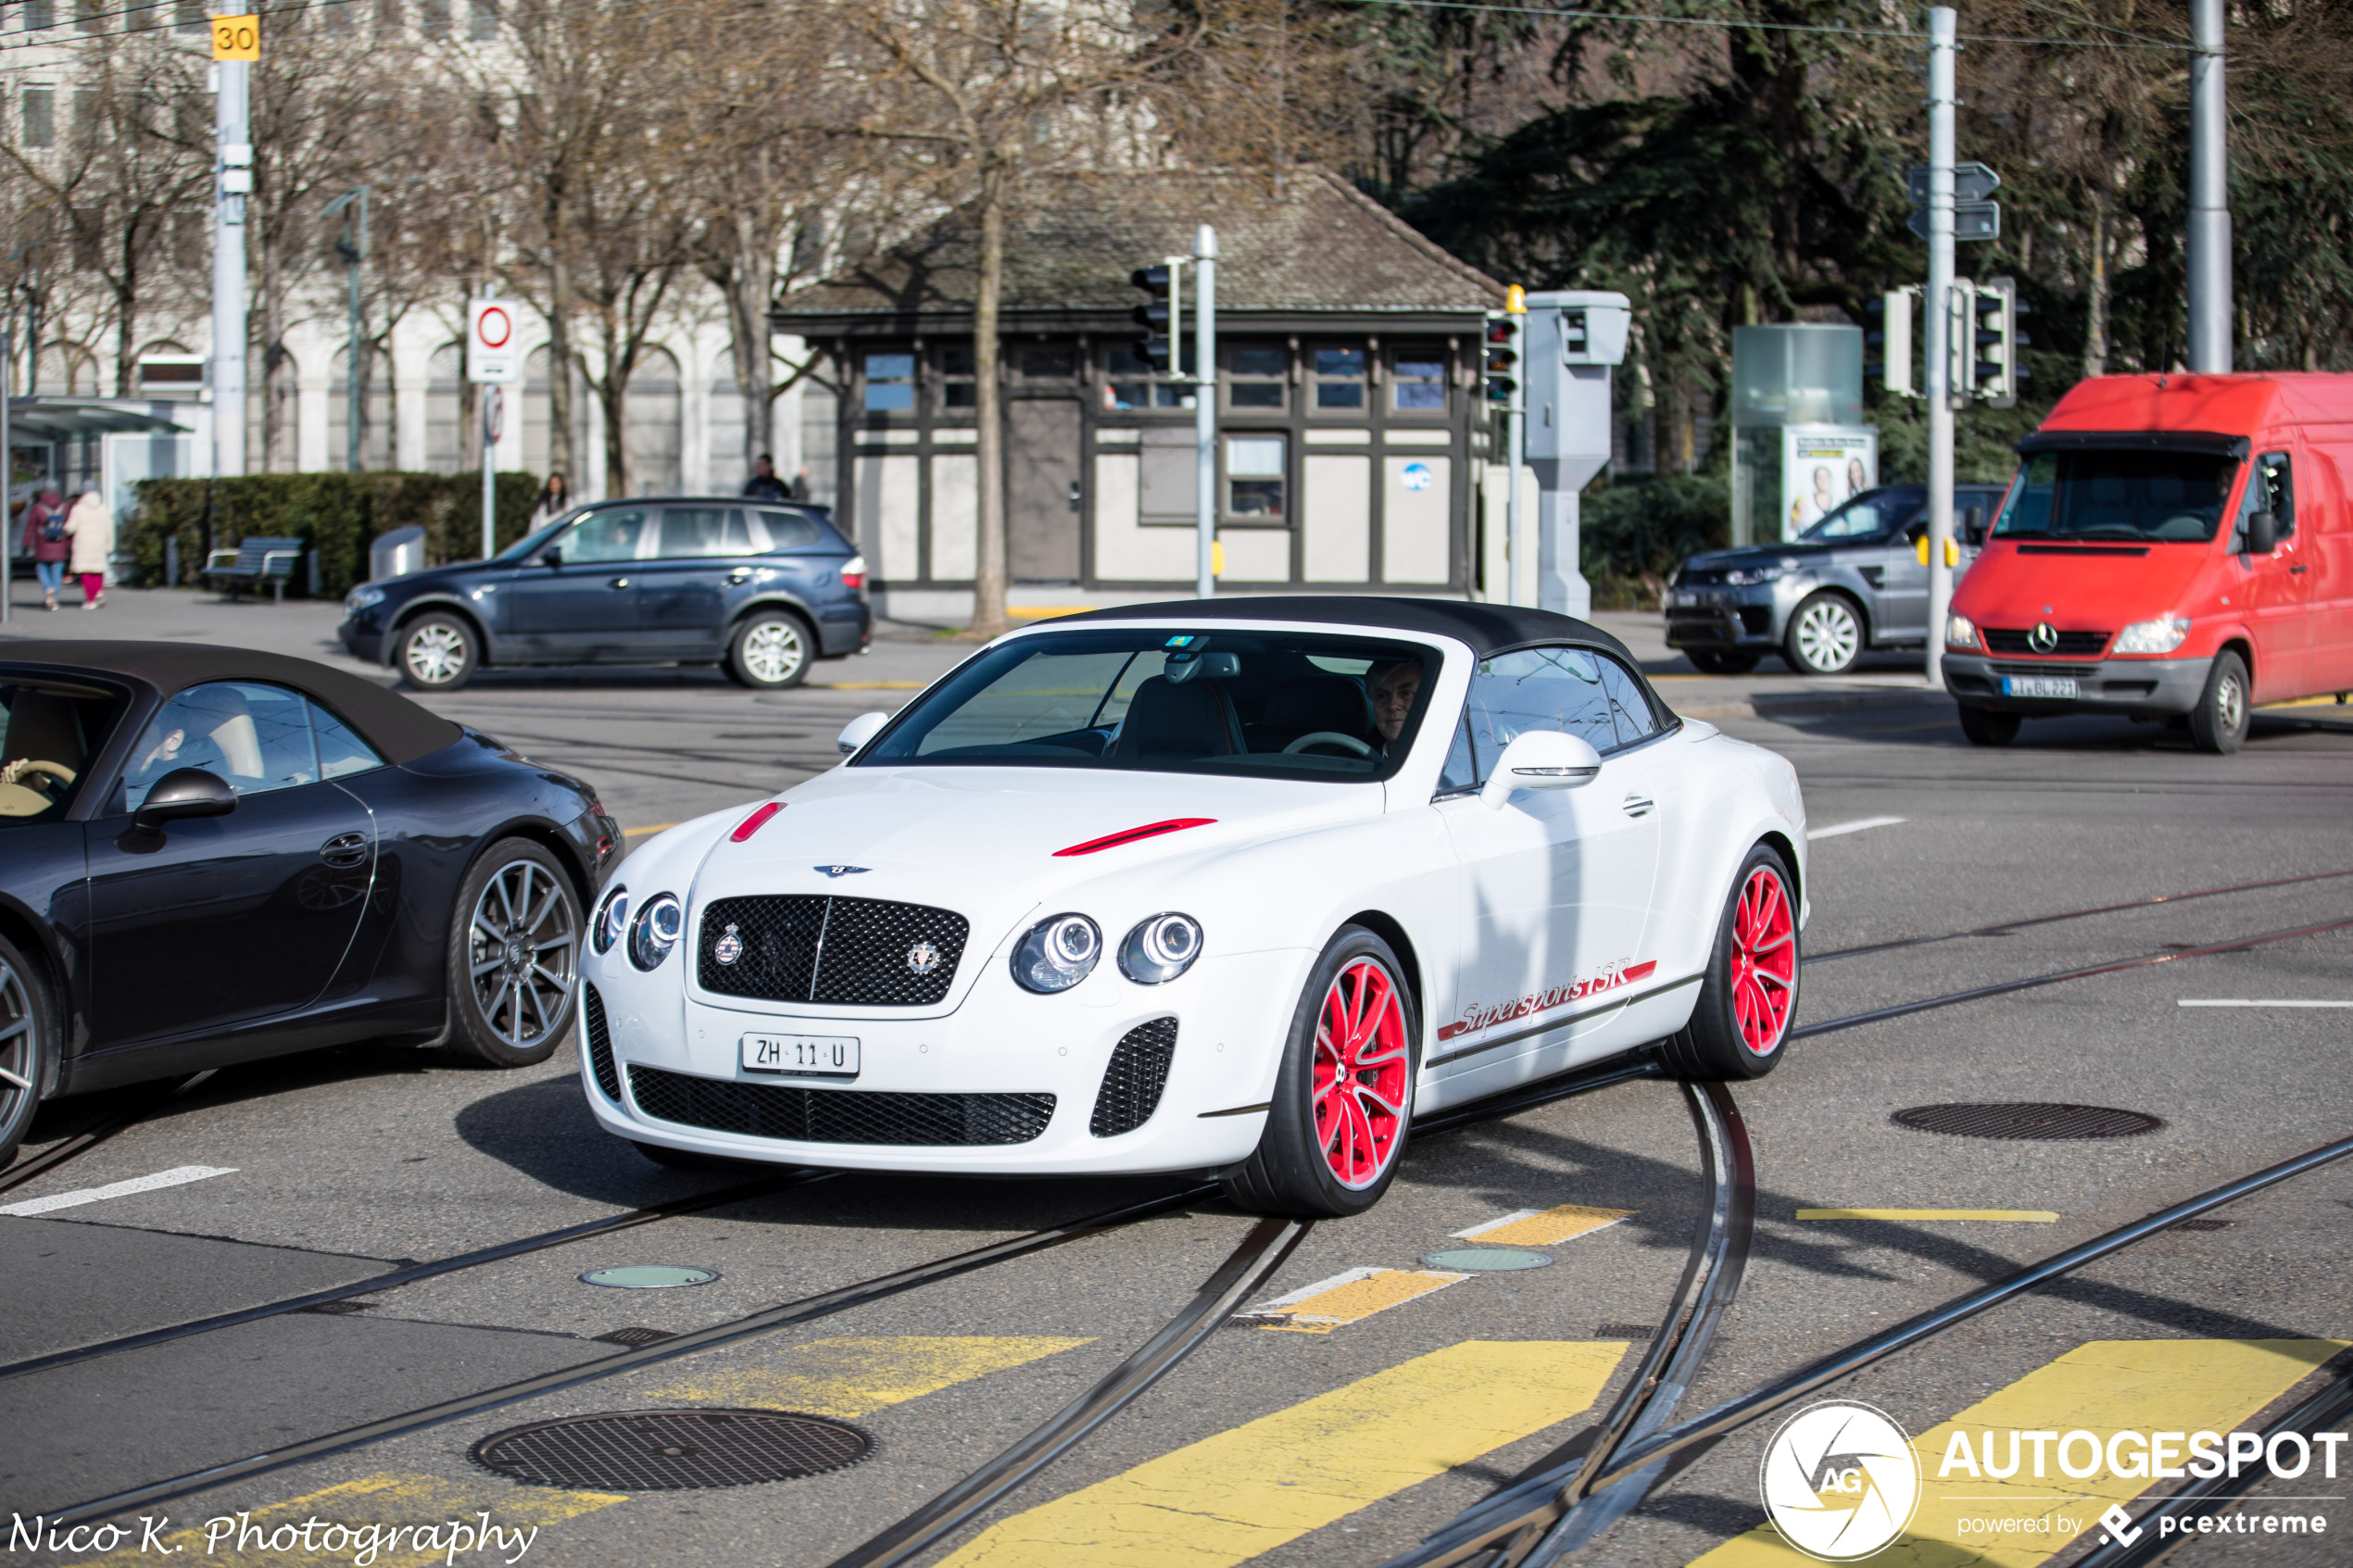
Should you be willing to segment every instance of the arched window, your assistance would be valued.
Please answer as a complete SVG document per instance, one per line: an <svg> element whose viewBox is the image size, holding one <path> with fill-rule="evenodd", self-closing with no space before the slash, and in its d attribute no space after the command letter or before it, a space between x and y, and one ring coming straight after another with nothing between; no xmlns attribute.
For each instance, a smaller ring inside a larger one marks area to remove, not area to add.
<svg viewBox="0 0 2353 1568"><path fill-rule="evenodd" d="M378 471L392 467L393 406L393 379L390 359L380 348L371 348L368 355L361 406L360 469ZM347 345L336 351L332 363L328 391L328 433L325 467L333 472L350 470L349 453L350 353Z"/></svg>
<svg viewBox="0 0 2353 1568"><path fill-rule="evenodd" d="M646 350L630 380L626 395L625 427L635 494L645 495L678 495L682 492L683 405L679 365L669 352L658 346Z"/></svg>

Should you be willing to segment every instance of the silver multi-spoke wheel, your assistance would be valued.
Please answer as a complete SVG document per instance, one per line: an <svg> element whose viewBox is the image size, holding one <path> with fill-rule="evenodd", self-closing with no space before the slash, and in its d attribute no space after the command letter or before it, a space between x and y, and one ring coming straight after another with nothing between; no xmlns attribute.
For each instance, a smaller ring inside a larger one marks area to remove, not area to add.
<svg viewBox="0 0 2353 1568"><path fill-rule="evenodd" d="M1791 632L1791 642L1798 657L1796 661L1812 673L1839 673L1852 666L1860 652L1863 631L1854 608L1842 597L1826 595L1809 600L1800 607Z"/></svg>
<svg viewBox="0 0 2353 1568"><path fill-rule="evenodd" d="M799 627L787 618L758 621L742 633L736 651L740 665L755 684L787 685L799 674L808 659L808 648Z"/></svg>
<svg viewBox="0 0 2353 1568"><path fill-rule="evenodd" d="M43 1067L44 1017L33 978L25 971L23 959L11 945L0 940L0 1167L8 1164L36 1110Z"/></svg>
<svg viewBox="0 0 2353 1568"><path fill-rule="evenodd" d="M462 631L444 621L430 621L414 629L405 637L404 660L408 674L421 686L436 687L448 685L465 671L470 662L470 651Z"/></svg>
<svg viewBox="0 0 2353 1568"><path fill-rule="evenodd" d="M474 903L469 935L469 974L477 1008L501 1044L517 1052L535 1051L568 1022L569 1001L577 976L578 924L570 890L545 866L533 859L514 859L494 872Z"/></svg>

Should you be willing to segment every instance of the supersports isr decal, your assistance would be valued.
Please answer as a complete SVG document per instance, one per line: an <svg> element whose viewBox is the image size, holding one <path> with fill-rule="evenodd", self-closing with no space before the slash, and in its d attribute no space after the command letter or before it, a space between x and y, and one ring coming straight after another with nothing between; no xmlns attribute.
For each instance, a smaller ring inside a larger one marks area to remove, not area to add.
<svg viewBox="0 0 2353 1568"><path fill-rule="evenodd" d="M1510 1002L1489 1008L1473 1006L1461 1019L1440 1026L1436 1035L1441 1042L1543 1012L1642 981L1655 972L1656 960L1639 963L1613 962L1593 975Z"/></svg>

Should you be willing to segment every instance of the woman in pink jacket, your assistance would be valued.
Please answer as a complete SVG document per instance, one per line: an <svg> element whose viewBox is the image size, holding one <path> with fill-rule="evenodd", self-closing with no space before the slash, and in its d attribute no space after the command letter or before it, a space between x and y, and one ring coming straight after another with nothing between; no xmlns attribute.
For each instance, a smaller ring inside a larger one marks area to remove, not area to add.
<svg viewBox="0 0 2353 1568"><path fill-rule="evenodd" d="M105 577L115 545L115 523L97 491L90 491L79 497L65 521L65 531L71 540L69 558L71 570L79 576L84 597L83 610L103 607Z"/></svg>

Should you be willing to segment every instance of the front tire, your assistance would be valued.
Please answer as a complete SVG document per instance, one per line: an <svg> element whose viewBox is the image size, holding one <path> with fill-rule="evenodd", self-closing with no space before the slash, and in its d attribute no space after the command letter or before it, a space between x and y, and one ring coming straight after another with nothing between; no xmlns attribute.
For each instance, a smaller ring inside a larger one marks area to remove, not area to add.
<svg viewBox="0 0 2353 1568"><path fill-rule="evenodd" d="M1865 644L1865 632L1861 614L1855 603L1837 592L1821 591L1802 601L1791 619L1784 641L1784 658L1800 673L1818 675L1843 674L1855 667Z"/></svg>
<svg viewBox="0 0 2353 1568"><path fill-rule="evenodd" d="M1368 929L1345 926L1320 958L1297 1005L1260 1145L1249 1160L1225 1174L1227 1198L1248 1211L1314 1219L1348 1217L1370 1210L1390 1185L1408 1139L1419 1052L1419 1014L1399 960L1387 944Z"/></svg>
<svg viewBox="0 0 2353 1568"><path fill-rule="evenodd" d="M1983 746L2007 746L2014 741L2020 728L2020 715L1959 705L1958 721L1966 737L1972 745Z"/></svg>
<svg viewBox="0 0 2353 1568"><path fill-rule="evenodd" d="M1784 1054L1798 996L1799 940L1791 873L1778 852L1759 843L1746 856L1721 914L1707 969L1690 1023L1661 1044L1661 1057L1675 1076L1700 1081L1755 1079L1771 1072Z"/></svg>
<svg viewBox="0 0 2353 1568"><path fill-rule="evenodd" d="M456 691L468 684L480 663L480 645L472 627L459 616L436 613L423 615L405 624L396 633L396 660L403 684L415 690L436 693Z"/></svg>
<svg viewBox="0 0 2353 1568"><path fill-rule="evenodd" d="M447 994L454 1016L450 1047L492 1066L512 1069L547 1060L570 1031L577 985L583 921L578 897L568 876L548 849L524 838L506 838L492 845L468 873L458 896L448 944Z"/></svg>
<svg viewBox="0 0 2353 1568"><path fill-rule="evenodd" d="M2219 755L2233 754L2241 750L2251 722L2250 685L2245 662L2237 653L2227 650L2216 656L2196 707L2187 717L2193 744L2198 751Z"/></svg>
<svg viewBox="0 0 2353 1568"><path fill-rule="evenodd" d="M740 684L759 690L782 690L798 686L805 680L817 642L803 621L787 611L770 610L754 613L739 626L731 640L726 663L727 673Z"/></svg>
<svg viewBox="0 0 2353 1568"><path fill-rule="evenodd" d="M10 1164L35 1115L59 1036L56 1019L42 975L14 945L0 937L0 1169Z"/></svg>
<svg viewBox="0 0 2353 1568"><path fill-rule="evenodd" d="M1746 653L1727 653L1705 650L1684 649L1685 655L1698 671L1714 675L1743 675L1754 671L1759 661L1759 656Z"/></svg>

